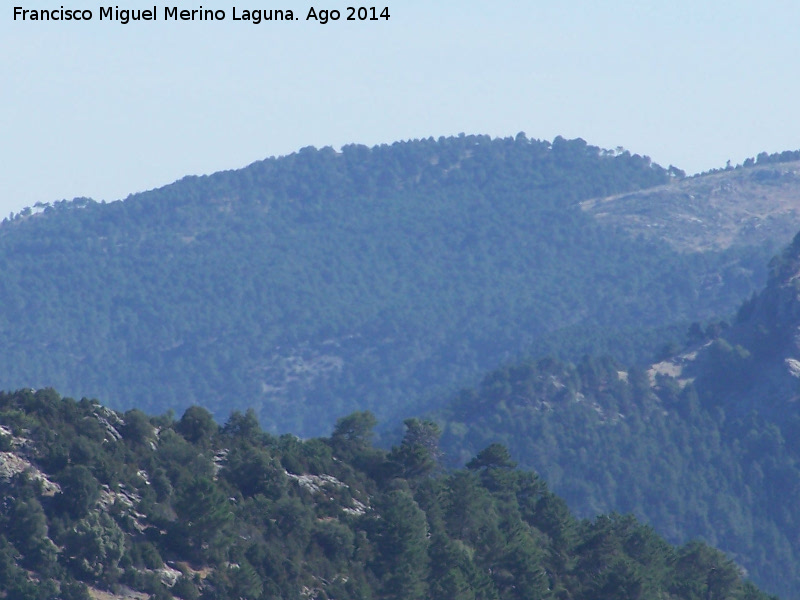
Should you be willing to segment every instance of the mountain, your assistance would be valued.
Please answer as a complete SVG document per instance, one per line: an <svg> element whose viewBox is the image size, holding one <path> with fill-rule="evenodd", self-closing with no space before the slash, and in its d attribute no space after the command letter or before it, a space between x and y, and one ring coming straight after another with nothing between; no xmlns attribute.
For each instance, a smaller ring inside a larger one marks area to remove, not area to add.
<svg viewBox="0 0 800 600"><path fill-rule="evenodd" d="M768 282L765 288L742 304L732 325L704 333L695 323L689 333L689 344L685 350L654 365L651 373L668 373L682 386L695 384L704 403L720 407L737 416L754 414L787 427L798 417L797 401L800 397L800 286L800 233L782 253L771 260Z"/></svg>
<svg viewBox="0 0 800 600"><path fill-rule="evenodd" d="M733 313L762 283L772 240L753 237L753 244L696 252L678 251L665 242L612 229L581 208L581 202L667 185L680 175L641 156L602 150L579 140L536 141L520 136L504 139L475 136L419 140L375 147L307 148L289 156L261 161L241 170L187 178L165 187L106 204L83 199L40 205L7 219L0 227L0 363L0 388L55 387L75 397L102 397L119 410L134 407L158 413L201 404L222 418L232 409L253 407L270 432L290 430L304 436L323 434L342 414L369 408L383 420L412 415L447 393L518 357L551 354L574 360L585 353L608 352L629 363L647 360L662 343L695 321Z"/></svg>
<svg viewBox="0 0 800 600"><path fill-rule="evenodd" d="M700 252L761 245L769 239L782 245L788 243L800 228L800 163L795 152L788 155L760 156L758 162L750 162L747 168L739 167L671 181L667 184L643 190L583 201L581 208L607 227L621 229L634 236L663 240L679 251Z"/></svg>
<svg viewBox="0 0 800 600"><path fill-rule="evenodd" d="M52 390L0 393L0 597L16 600L144 599L157 600L258 600L272 598L388 600L517 600L568 598L577 600L629 598L768 600L723 553L697 542L674 548L630 516L609 515L579 522L536 475L516 469L506 449L496 444L483 449L465 469L443 474L436 466L438 428L431 422L409 419L402 443L388 452L371 447L370 438L375 418L363 411L339 420L331 437L302 441L292 435L273 436L261 430L253 413L233 413L221 428L204 408L190 407L178 421L133 410L120 414L93 401L62 398Z"/></svg>
<svg viewBox="0 0 800 600"><path fill-rule="evenodd" d="M609 511L632 513L677 544L697 537L726 551L762 588L789 598L800 598L800 515L791 502L800 490L800 258L800 233L771 263L767 286L742 305L733 324L718 321L689 327L684 348L648 367L628 368L611 359L586 358L574 364L547 359L510 366L489 374L478 387L462 391L437 418L444 426L443 448L467 461L474 450L492 443L504 443L526 468L533 468L547 480L577 514L586 517Z"/></svg>

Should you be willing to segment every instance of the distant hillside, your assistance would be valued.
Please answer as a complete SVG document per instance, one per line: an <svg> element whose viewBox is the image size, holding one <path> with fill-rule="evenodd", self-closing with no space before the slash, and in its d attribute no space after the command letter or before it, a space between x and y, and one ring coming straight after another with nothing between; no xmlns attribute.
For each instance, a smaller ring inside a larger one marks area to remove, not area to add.
<svg viewBox="0 0 800 600"><path fill-rule="evenodd" d="M699 537L727 552L762 588L789 598L800 598L800 512L792 501L800 492L800 234L771 264L767 287L743 304L734 323L714 322L689 326L684 348L649 367L629 369L610 359L585 358L574 365L547 359L508 367L488 375L478 387L460 392L439 416L445 430L443 446L466 461L476 449L497 442L505 444L524 466L536 469L581 517L612 511L633 513L675 543Z"/></svg>
<svg viewBox="0 0 800 600"><path fill-rule="evenodd" d="M262 431L252 413L233 413L221 428L203 408L190 407L179 420L149 416L136 409L121 415L94 402L63 399L50 389L0 395L0 598L11 600L271 600L276 598L318 600L505 600L660 598L674 600L767 600L722 553L697 542L674 548L630 516L611 515L579 522L536 475L516 469L505 447L485 447L465 469L445 474L436 468L438 429L430 422L408 419L403 441L389 452L371 447L370 439L375 420L369 413L355 413L339 421L330 437L303 441L289 434L276 437Z"/></svg>
<svg viewBox="0 0 800 600"><path fill-rule="evenodd" d="M665 241L682 252L700 252L750 246L758 246L768 242L786 244L800 228L800 163L793 153L791 162L774 162L764 158L756 164L678 180L646 190L583 201L580 206L605 226L621 229L635 236Z"/></svg>
<svg viewBox="0 0 800 600"><path fill-rule="evenodd" d="M268 430L311 435L328 431L337 416L368 407L382 417L414 414L421 406L515 357L550 353L573 359L585 353L609 352L628 362L648 359L669 332L683 331L689 322L731 312L760 285L771 248L768 237L753 246L703 253L678 252L659 240L638 239L598 224L578 204L585 200L665 185L674 176L643 156L603 151L580 140L534 141L519 135L515 140L473 136L421 140L376 147L308 148L289 156L265 160L240 170L184 179L166 187L105 205L83 199L28 209L0 226L0 337L0 388L54 386L74 396L102 397L118 408L139 407L156 413L200 403L222 417L232 408L254 407Z"/></svg>

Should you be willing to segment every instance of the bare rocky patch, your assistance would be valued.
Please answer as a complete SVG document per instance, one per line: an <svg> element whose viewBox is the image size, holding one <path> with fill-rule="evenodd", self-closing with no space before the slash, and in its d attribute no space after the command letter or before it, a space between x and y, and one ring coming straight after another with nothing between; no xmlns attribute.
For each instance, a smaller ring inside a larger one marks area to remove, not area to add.
<svg viewBox="0 0 800 600"><path fill-rule="evenodd" d="M788 162L757 167L733 169L690 178L641 191L584 201L580 205L583 210L591 214L602 224L623 229L632 235L663 240L681 252L703 252L728 249L737 246L756 246L766 243L782 245L790 241L800 227L800 162Z"/></svg>

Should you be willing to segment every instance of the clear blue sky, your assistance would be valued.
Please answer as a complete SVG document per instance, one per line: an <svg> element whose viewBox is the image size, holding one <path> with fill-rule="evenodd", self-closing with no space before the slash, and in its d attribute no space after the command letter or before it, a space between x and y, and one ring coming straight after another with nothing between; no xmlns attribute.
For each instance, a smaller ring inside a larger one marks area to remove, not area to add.
<svg viewBox="0 0 800 600"><path fill-rule="evenodd" d="M311 2L156 2L159 22L122 25L100 21L98 0L13 1L0 9L0 216L35 203L84 196L110 201L190 175L241 167L268 156L287 154L309 145L374 144L464 132L507 136L524 130L531 138L578 137L605 148L621 146L691 173L739 162L762 151L800 149L800 2L689 1L456 1L389 0L389 22L315 24L304 20ZM42 23L13 21L13 4L27 8L87 8L94 12L93 22ZM302 21L255 24L230 21L233 8L292 8ZM198 7L225 9L226 22L163 22L163 6ZM119 2L120 7L152 7L154 2ZM315 6L345 9L348 3L327 2Z"/></svg>

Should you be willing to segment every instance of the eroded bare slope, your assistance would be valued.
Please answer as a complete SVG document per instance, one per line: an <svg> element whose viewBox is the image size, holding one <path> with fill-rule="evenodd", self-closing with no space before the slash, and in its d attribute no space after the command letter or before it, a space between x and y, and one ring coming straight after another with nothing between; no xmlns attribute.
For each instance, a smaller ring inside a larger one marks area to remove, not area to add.
<svg viewBox="0 0 800 600"><path fill-rule="evenodd" d="M594 215L601 223L620 228L634 235L663 239L680 251L689 252L722 250L738 246L759 246L765 243L787 244L800 227L800 162L791 162L733 169L674 181L669 184L635 192L588 200L581 203L582 210Z"/></svg>

